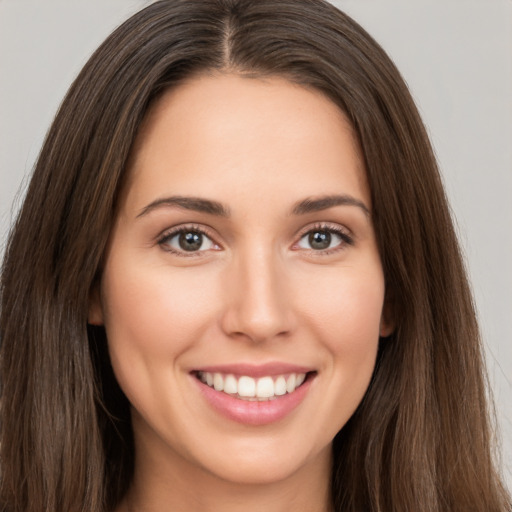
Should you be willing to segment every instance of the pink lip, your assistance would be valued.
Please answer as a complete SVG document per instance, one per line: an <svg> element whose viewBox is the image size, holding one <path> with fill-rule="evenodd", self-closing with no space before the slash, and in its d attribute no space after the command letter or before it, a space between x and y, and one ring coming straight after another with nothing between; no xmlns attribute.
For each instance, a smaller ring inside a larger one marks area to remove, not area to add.
<svg viewBox="0 0 512 512"><path fill-rule="evenodd" d="M277 422L283 419L302 403L308 392L314 379L314 375L309 375L305 382L292 393L286 394L267 401L249 401L240 399L222 392L217 391L202 382L192 373L191 377L195 382L199 390L211 407L228 419L243 424L253 426L259 426ZM252 372L248 373L241 372L242 375L255 375ZM225 372L235 374L239 372L234 372L230 366L230 371ZM275 372L271 372L259 375L271 375ZM278 374L294 372L278 372ZM211 371L206 369L200 371Z"/></svg>
<svg viewBox="0 0 512 512"><path fill-rule="evenodd" d="M291 364L278 362L269 363L258 365L241 363L237 364L224 365L206 366L193 369L196 371L215 373L232 374L236 376L246 375L255 378L266 376L272 376L283 375L293 373L305 373L312 372L314 369L310 367L299 366Z"/></svg>

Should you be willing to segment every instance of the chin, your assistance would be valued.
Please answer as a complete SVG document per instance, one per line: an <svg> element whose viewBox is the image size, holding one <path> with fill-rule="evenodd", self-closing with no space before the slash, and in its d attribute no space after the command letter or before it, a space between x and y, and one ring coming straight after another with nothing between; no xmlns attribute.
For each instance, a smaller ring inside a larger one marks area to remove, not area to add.
<svg viewBox="0 0 512 512"><path fill-rule="evenodd" d="M206 454L206 450L201 453L202 457L200 464L208 473L225 482L240 485L263 485L276 484L292 479L296 475L323 468L325 473L330 473L332 448L330 442L321 448L309 446L306 439L292 441L291 437L284 440L277 435L271 435L267 438L247 440L238 443L228 442L220 445L224 449L214 450Z"/></svg>

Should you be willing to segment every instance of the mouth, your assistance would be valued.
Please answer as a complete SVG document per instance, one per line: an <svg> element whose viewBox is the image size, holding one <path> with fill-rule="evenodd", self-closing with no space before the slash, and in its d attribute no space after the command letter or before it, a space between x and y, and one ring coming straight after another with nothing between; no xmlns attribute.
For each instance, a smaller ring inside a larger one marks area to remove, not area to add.
<svg viewBox="0 0 512 512"><path fill-rule="evenodd" d="M311 390L318 374L316 370L306 367L285 363L276 362L259 365L245 364L220 365L198 368L191 371L190 375L198 390L207 404L215 411L228 420L250 426L262 426L278 422L285 419L305 401Z"/></svg>
<svg viewBox="0 0 512 512"><path fill-rule="evenodd" d="M316 372L294 372L275 375L265 375L257 377L253 377L248 375L236 375L232 373L228 373L205 371L196 371L194 374L196 378L208 387L237 399L252 402L261 402L275 400L286 395L292 394L308 380L312 378Z"/></svg>

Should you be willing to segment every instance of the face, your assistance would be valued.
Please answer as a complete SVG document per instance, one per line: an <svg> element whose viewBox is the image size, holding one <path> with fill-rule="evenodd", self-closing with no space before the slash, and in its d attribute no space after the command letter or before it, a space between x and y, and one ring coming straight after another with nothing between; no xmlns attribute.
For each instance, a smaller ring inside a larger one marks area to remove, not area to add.
<svg viewBox="0 0 512 512"><path fill-rule="evenodd" d="M221 75L196 78L166 93L150 110L134 147L118 215L106 256L99 297L91 303L89 322L105 325L114 373L131 404L137 461L199 474L205 473L233 482L269 482L329 464L331 441L357 408L368 386L376 359L379 334L386 335L389 327L383 318L384 280L371 219L371 202L361 155L350 125L338 108L322 95L277 78L259 79Z"/></svg>

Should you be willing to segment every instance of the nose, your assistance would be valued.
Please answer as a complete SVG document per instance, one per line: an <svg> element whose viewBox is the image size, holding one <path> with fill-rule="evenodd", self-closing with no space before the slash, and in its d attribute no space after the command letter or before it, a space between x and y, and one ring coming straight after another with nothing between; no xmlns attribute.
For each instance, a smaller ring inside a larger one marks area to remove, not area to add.
<svg viewBox="0 0 512 512"><path fill-rule="evenodd" d="M222 320L222 329L229 336L261 343L265 341L289 336L295 327L295 319L288 292L289 287L287 282L286 269L283 261L270 250L258 250L248 255L237 257L230 267L225 288L226 297Z"/></svg>

